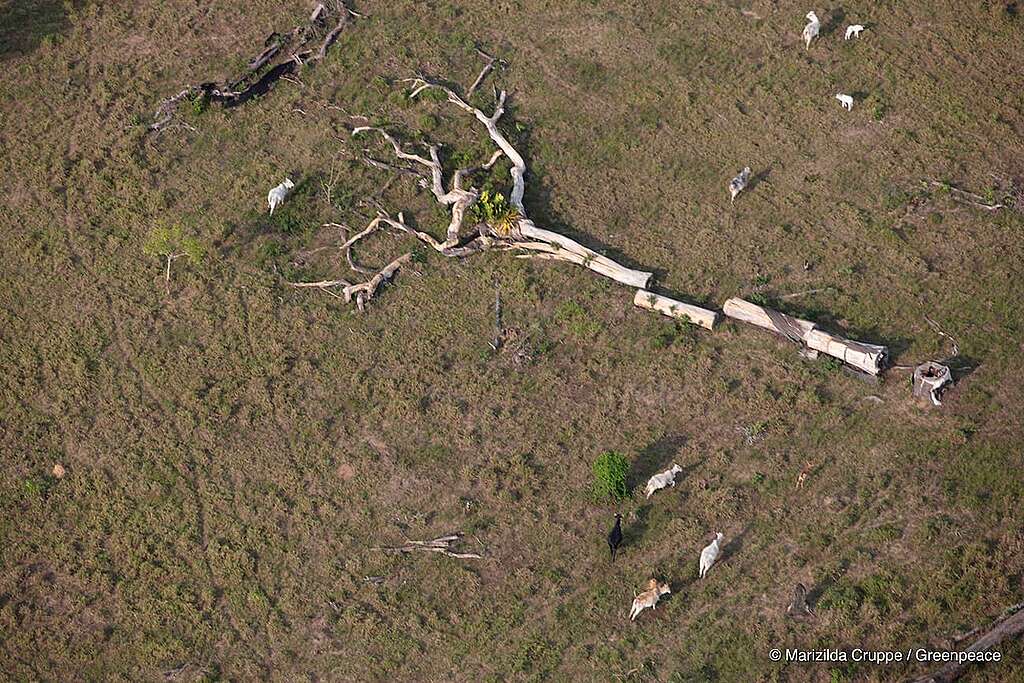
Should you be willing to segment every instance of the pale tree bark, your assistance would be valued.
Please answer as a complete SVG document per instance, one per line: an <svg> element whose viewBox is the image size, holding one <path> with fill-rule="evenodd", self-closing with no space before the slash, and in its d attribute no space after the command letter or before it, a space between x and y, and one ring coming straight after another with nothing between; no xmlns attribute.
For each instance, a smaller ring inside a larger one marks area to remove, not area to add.
<svg viewBox="0 0 1024 683"><path fill-rule="evenodd" d="M345 241L340 248L354 271L368 273L352 261L350 250L353 244L385 226L415 238L441 254L450 257L463 257L485 250L512 250L522 257L564 261L580 265L606 277L638 289L646 288L652 277L652 273L629 268L561 234L539 227L529 218L523 201L527 171L526 161L497 126L504 113L507 96L504 91L495 92L495 108L490 115L471 105L448 86L422 78L407 79L414 85L409 97L414 99L427 89L439 89L447 96L448 101L475 118L484 129L496 148L489 158L479 165L456 169L447 174L441 159L440 144L427 143L425 153L406 148L396 137L381 127L365 125L354 127L351 135L375 134L389 147L399 163L392 165L366 156L369 165L394 173L416 175L421 187L430 191L437 203L446 208L450 217L443 240L409 225L401 212L394 216L383 210L361 231ZM483 221L467 226L471 211L482 195L469 179L476 173L489 170L503 157L509 160L512 185L508 200L511 209L507 225L491 225ZM294 286L317 288L332 293L333 288L342 287L342 297L347 301L354 300L361 311L383 283L392 278L412 257L407 253L390 263L364 283L354 284L342 279L289 283ZM472 87L476 89L497 60L482 52L489 60Z"/></svg>
<svg viewBox="0 0 1024 683"><path fill-rule="evenodd" d="M813 322L796 318L738 298L731 298L724 303L723 310L725 315L775 332L813 351L828 354L866 373L877 375L884 369L888 360L888 352L886 347L846 339L819 329Z"/></svg>
<svg viewBox="0 0 1024 683"><path fill-rule="evenodd" d="M514 227L507 236L495 234L492 225L489 236L495 241L527 253L537 253L542 258L569 261L586 267L600 274L632 287L643 288L651 281L652 273L628 268L592 250L565 236L536 226L529 217L523 202L527 167L524 159L498 127L498 123L504 113L507 94L503 90L497 93L494 111L489 115L469 104L449 87L422 77L407 79L414 86L409 98L415 98L428 89L438 89L446 95L449 102L475 118L482 125L498 150L482 168L489 168L502 154L511 164L512 187L508 201L518 214ZM415 162L430 168L432 173L432 190L439 202L453 206L453 220L448 232L448 242L458 231L462 220L456 220L454 198L450 193L461 189L461 179L475 169L462 169L454 173L452 191L446 194L443 187L443 172L436 158L436 146L431 146L431 161L403 151L393 139L388 140L399 158ZM478 195L464 205L463 211L476 201ZM475 194L475 190L463 191Z"/></svg>
<svg viewBox="0 0 1024 683"><path fill-rule="evenodd" d="M693 323L707 329L712 330L718 319L718 312L705 309L645 290L639 288L634 297L634 304L641 308L658 312L671 317L688 320Z"/></svg>

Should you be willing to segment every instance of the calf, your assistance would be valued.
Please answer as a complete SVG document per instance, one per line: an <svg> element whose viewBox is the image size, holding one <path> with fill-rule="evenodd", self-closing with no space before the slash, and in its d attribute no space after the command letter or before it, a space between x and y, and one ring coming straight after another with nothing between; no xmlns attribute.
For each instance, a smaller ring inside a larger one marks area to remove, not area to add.
<svg viewBox="0 0 1024 683"><path fill-rule="evenodd" d="M621 527L621 523L622 515L616 512L615 517L615 522L613 528L608 535L607 539L611 554L611 560L614 561L617 551L623 540L623 533Z"/></svg>
<svg viewBox="0 0 1024 683"><path fill-rule="evenodd" d="M283 182L270 190L268 194L268 202L271 216L275 208L284 201L294 187L294 183L287 177Z"/></svg>
<svg viewBox="0 0 1024 683"><path fill-rule="evenodd" d="M729 189L732 201L734 202L736 196L745 189L749 181L751 170L749 167L744 167L744 169L735 177L729 182Z"/></svg>
<svg viewBox="0 0 1024 683"><path fill-rule="evenodd" d="M724 536L720 531L716 536L715 540L705 547L700 554L699 569L699 576L702 580L706 576L710 569L717 559L720 553L720 543Z"/></svg>
<svg viewBox="0 0 1024 683"><path fill-rule="evenodd" d="M845 34L845 40L849 40L852 38L859 38L860 33L866 28L862 25L856 24L847 27Z"/></svg>
<svg viewBox="0 0 1024 683"><path fill-rule="evenodd" d="M655 609L657 603L662 595L671 593L670 586L666 583L658 583L653 577L647 584L647 589L635 596L629 615L629 620L634 621L641 611L647 608Z"/></svg>

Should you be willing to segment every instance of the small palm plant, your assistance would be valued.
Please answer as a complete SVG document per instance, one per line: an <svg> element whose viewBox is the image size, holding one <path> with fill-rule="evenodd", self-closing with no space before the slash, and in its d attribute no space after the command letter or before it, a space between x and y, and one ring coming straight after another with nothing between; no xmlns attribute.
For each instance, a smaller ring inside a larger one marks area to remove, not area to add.
<svg viewBox="0 0 1024 683"><path fill-rule="evenodd" d="M499 192L494 192L485 189L481 193L478 201L474 208L477 220L486 223L499 236L508 237L522 216L518 210L510 205L503 194Z"/></svg>

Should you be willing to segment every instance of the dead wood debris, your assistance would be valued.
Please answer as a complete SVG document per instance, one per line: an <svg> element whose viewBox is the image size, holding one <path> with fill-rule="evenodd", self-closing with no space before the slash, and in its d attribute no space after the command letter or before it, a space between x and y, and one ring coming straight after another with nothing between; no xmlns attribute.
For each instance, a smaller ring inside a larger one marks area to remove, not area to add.
<svg viewBox="0 0 1024 683"><path fill-rule="evenodd" d="M1005 203L990 203L981 195L958 188L949 183L932 180L922 180L922 186L926 189L933 187L938 187L949 192L951 197L956 201L969 204L985 210L993 211L1006 208Z"/></svg>
<svg viewBox="0 0 1024 683"><path fill-rule="evenodd" d="M481 555L474 553L455 552L452 546L462 539L461 531L426 541L407 540L404 546L384 547L377 547L376 550L396 554L406 554L418 551L438 553L458 559L482 559Z"/></svg>
<svg viewBox="0 0 1024 683"><path fill-rule="evenodd" d="M425 153L406 146L388 131L379 126L359 125L352 129L352 136L372 133L379 137L396 157L397 163L385 162L367 155L363 159L368 165L392 173L388 183L399 175L412 175L420 187L429 191L450 216L443 241L410 225L401 212L395 217L378 205L377 215L365 229L341 245L351 268L367 275L366 270L356 265L347 250L357 241L381 228L389 227L397 233L412 236L444 256L459 258L487 250L517 250L519 255L572 262L627 285L645 287L652 273L630 269L560 234L539 228L528 217L523 201L527 168L523 158L497 125L505 111L506 92L495 90L495 108L490 115L471 105L452 89L440 82L418 76L404 80L412 85L411 100L428 90L440 90L450 103L469 114L482 125L496 148L489 158L481 164L456 169L447 174L441 159L441 144L424 143ZM486 220L476 220L467 231L466 220L477 217L471 210L481 196L481 191L469 184L476 173L491 169L503 156L509 161L512 183L506 214ZM399 268L412 259L411 251L394 260L366 282L355 285L341 278L311 282L291 282L294 287L317 288L336 296L330 289L341 286L345 302L354 300L361 311L380 285L392 277ZM470 89L475 89L501 61L480 50L488 62ZM500 298L496 306L497 332L491 347L495 349L502 344L504 335L500 327Z"/></svg>
<svg viewBox="0 0 1024 683"><path fill-rule="evenodd" d="M477 47L477 53L487 61L485 65L480 72L476 79L466 92L467 99L472 95L492 70L497 66L505 66L508 64L503 60L491 55Z"/></svg>
<svg viewBox="0 0 1024 683"><path fill-rule="evenodd" d="M965 652L981 652L989 650L1008 638L1020 636L1024 631L1024 603L1019 603L1004 611L995 621L990 624L988 630L963 651ZM960 677L968 666L969 662L959 662L955 661L930 674L915 679L910 683L950 683ZM981 628L977 628L961 636L958 640L963 640L978 632Z"/></svg>
<svg viewBox="0 0 1024 683"><path fill-rule="evenodd" d="M183 101L217 102L226 108L237 106L266 93L281 79L291 80L294 73L304 65L311 65L321 61L352 18L363 16L346 6L342 0L331 0L327 4L321 3L317 5L306 24L297 26L285 33L273 32L265 39L263 51L253 59L239 76L224 83L206 82L187 87L161 103L154 114L154 119L148 128L148 132L158 132L165 129L173 122L179 106ZM281 61L267 68L274 60Z"/></svg>

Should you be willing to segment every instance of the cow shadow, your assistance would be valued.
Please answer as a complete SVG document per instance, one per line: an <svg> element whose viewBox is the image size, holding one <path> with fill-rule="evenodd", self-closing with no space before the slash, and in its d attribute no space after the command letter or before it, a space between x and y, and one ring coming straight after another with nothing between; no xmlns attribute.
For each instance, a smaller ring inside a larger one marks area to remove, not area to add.
<svg viewBox="0 0 1024 683"><path fill-rule="evenodd" d="M822 24L820 32L822 36L830 36L838 30L844 21L846 17L845 11L841 6L831 11L827 19L827 21Z"/></svg>
<svg viewBox="0 0 1024 683"><path fill-rule="evenodd" d="M726 562L738 553L742 551L747 536L751 528L751 525L747 525L736 535L730 538L726 544L722 548L721 556L719 562Z"/></svg>
<svg viewBox="0 0 1024 683"><path fill-rule="evenodd" d="M641 450L632 464L628 478L629 488L634 488L646 482L655 473L671 467L673 459L687 442L687 436L674 434L661 437ZM677 482L691 470L693 465L682 468L684 470L676 475Z"/></svg>

